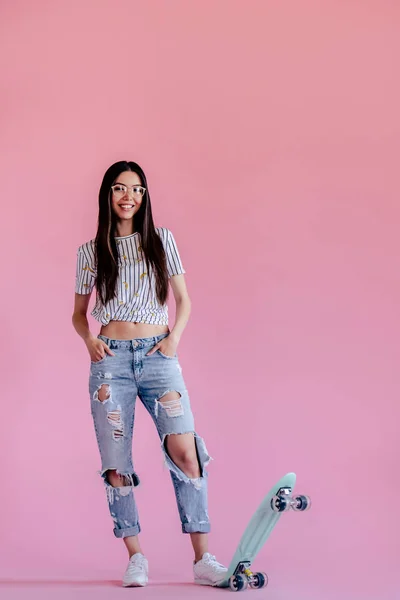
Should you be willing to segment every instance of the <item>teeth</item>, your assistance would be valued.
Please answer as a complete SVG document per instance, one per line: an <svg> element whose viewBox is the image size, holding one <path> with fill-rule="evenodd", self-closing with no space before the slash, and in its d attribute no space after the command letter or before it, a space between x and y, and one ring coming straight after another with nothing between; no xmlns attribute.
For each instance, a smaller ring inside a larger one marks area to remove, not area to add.
<svg viewBox="0 0 400 600"><path fill-rule="evenodd" d="M133 205L120 205L121 207L126 209L127 208L133 208Z"/></svg>

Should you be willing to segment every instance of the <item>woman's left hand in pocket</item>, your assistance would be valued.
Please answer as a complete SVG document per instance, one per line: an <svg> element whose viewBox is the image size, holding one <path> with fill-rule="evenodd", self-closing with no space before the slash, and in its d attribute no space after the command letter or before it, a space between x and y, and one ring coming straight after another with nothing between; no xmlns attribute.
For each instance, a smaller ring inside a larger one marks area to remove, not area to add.
<svg viewBox="0 0 400 600"><path fill-rule="evenodd" d="M167 336L154 346L145 356L149 356L160 350L161 353L168 357L173 358L176 354L178 343L173 337Z"/></svg>

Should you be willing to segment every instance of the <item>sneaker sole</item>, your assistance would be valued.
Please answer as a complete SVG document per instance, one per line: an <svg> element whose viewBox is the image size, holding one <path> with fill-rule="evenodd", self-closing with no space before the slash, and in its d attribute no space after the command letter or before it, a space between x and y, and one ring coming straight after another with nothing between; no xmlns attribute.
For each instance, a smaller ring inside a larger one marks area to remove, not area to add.
<svg viewBox="0 0 400 600"><path fill-rule="evenodd" d="M123 582L123 587L144 587L147 585L148 581L141 583L138 582L126 583Z"/></svg>
<svg viewBox="0 0 400 600"><path fill-rule="evenodd" d="M223 580L222 578L221 581L213 583L208 580L202 579L195 579L194 582L195 584L202 585L206 585L214 587L219 585Z"/></svg>

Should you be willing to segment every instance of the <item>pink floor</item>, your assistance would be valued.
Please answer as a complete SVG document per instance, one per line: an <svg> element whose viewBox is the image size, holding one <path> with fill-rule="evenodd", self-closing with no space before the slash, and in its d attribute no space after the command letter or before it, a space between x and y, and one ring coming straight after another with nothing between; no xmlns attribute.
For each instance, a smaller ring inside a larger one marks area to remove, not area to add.
<svg viewBox="0 0 400 600"><path fill-rule="evenodd" d="M12 600L27 597L44 600L48 599L93 598L100 600L114 598L125 598L129 595L138 595L142 598L230 598L233 591L197 586L189 582L183 582L162 580L152 581L146 588L122 589L119 579L103 580L76 580L11 582L3 581L0 585L0 592L2 600ZM313 590L313 586L301 586L275 582L265 589L261 590L249 590L241 593L240 598L256 599L266 598L270 600L330 600L336 598L342 600L378 600L375 595L367 596L363 593L348 593L345 589L332 593L332 591ZM395 596L379 597L379 600L395 600Z"/></svg>
<svg viewBox="0 0 400 600"><path fill-rule="evenodd" d="M78 598L105 600L130 596L145 598L230 598L233 593L228 589L218 589L194 585L189 578L163 576L153 572L153 577L146 588L121 588L120 573L107 573L105 577L98 576L91 578L72 577L53 579L36 578L28 579L0 579L0 599L7 600L25 598L47 600ZM262 590L248 590L240 593L239 598L277 600L398 600L398 593L393 589L388 588L382 580L380 589L378 581L369 579L368 572L363 579L356 578L342 579L340 571L332 572L331 578L324 581L316 572L314 580L306 581L302 573L287 573L285 578L282 571L274 577L269 573L270 581L268 587Z"/></svg>

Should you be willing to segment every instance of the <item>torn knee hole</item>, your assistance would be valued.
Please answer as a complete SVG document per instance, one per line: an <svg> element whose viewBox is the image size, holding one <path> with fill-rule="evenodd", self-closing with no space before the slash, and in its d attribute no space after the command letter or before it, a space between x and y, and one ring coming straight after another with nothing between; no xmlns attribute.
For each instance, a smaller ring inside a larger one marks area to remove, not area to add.
<svg viewBox="0 0 400 600"><path fill-rule="evenodd" d="M181 434L167 434L164 440L164 449L173 463L181 469L188 477L193 478L199 477L201 472L201 466L193 433L185 433Z"/></svg>
<svg viewBox="0 0 400 600"><path fill-rule="evenodd" d="M183 444L183 452L179 450L180 444L173 444L176 448L168 448L168 442L174 439L178 442L180 437L185 434L168 433L164 435L161 445L164 451L165 461L166 467L177 476L179 480L193 484L196 489L201 489L206 474L205 469L212 459L208 452L203 439L194 432L185 432L194 437L195 447L195 455L192 444Z"/></svg>

